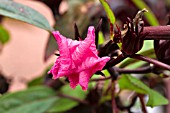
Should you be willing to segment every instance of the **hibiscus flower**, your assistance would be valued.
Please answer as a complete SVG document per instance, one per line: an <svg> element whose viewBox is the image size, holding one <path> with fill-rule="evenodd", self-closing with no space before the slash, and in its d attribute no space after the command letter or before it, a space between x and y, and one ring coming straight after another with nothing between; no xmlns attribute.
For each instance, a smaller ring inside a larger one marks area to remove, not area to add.
<svg viewBox="0 0 170 113"><path fill-rule="evenodd" d="M103 58L98 57L98 52L96 48L95 41L95 30L92 26L88 28L88 31L87 36L84 40L76 41L78 40L73 40L65 37L60 34L59 31L54 31L53 34L57 42L59 49L60 55L57 59L54 65L49 72L50 73L52 73L53 77L53 79L56 79L63 76L68 77L68 79L70 82L70 87L74 89L78 84L82 87L83 90L87 90L89 81L93 74L97 71L102 70L106 63L107 62L110 60L110 57L101 57Z"/></svg>

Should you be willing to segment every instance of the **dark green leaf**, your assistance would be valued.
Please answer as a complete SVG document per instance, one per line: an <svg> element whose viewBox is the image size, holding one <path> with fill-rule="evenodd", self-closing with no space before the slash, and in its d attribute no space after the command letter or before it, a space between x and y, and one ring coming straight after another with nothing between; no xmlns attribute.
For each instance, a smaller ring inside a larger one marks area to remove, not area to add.
<svg viewBox="0 0 170 113"><path fill-rule="evenodd" d="M38 87L33 87L26 90L14 93L11 93L4 95L0 97L0 113L43 113L49 109L56 100L57 98L55 96L55 92L51 89L47 87L40 86Z"/></svg>
<svg viewBox="0 0 170 113"><path fill-rule="evenodd" d="M36 26L49 31L52 31L53 29L49 24L46 18L38 12L35 10L31 8L21 4L15 2L10 0L0 0L0 15L6 16L8 17L22 21Z"/></svg>
<svg viewBox="0 0 170 113"><path fill-rule="evenodd" d="M78 105L79 103L75 101L65 98L59 98L55 103L53 107L48 111L51 112L61 112L69 110ZM72 90L74 89L71 89L69 85L66 85L62 87L60 92L63 94L75 97L83 100L84 99L85 99L87 92L86 90L86 92L82 90L80 86L77 86L76 89Z"/></svg>
<svg viewBox="0 0 170 113"><path fill-rule="evenodd" d="M2 26L0 26L0 42L3 44L5 44L7 41L8 43L9 37L10 39L8 31Z"/></svg>
<svg viewBox="0 0 170 113"><path fill-rule="evenodd" d="M28 83L28 87L39 86L37 85L42 85L44 80L44 76L39 76L41 77L36 78L29 82Z"/></svg>
<svg viewBox="0 0 170 113"><path fill-rule="evenodd" d="M149 99L147 105L152 107L161 105L165 105L168 104L168 100L157 92L151 89L138 79L130 75L122 75L122 76L118 81L119 85L121 89L128 89L134 91L138 93L145 94L149 95Z"/></svg>

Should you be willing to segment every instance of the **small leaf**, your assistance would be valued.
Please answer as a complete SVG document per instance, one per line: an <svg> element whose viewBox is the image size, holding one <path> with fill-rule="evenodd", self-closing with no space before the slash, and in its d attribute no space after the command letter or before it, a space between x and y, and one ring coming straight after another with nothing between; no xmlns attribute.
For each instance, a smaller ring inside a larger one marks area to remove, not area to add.
<svg viewBox="0 0 170 113"><path fill-rule="evenodd" d="M147 106L151 106L152 107L162 105L166 105L170 102L168 100L157 92L153 90L151 90L151 92L149 94L149 99L147 103Z"/></svg>
<svg viewBox="0 0 170 113"><path fill-rule="evenodd" d="M13 93L6 94L0 97L0 113L43 113L49 109L53 104L56 101L57 97L55 97L55 92L51 89L47 87L41 86L37 86L39 87L33 87L26 90Z"/></svg>
<svg viewBox="0 0 170 113"><path fill-rule="evenodd" d="M57 113L59 112L63 112L71 109L79 104L78 102L65 98L59 98L55 103L53 107L48 111L51 112L57 112ZM71 89L69 85L66 85L62 87L60 91L61 93L67 95L75 97L83 100L84 98L85 100L87 92L83 91L80 86L77 86L76 89L72 90L74 89Z"/></svg>
<svg viewBox="0 0 170 113"><path fill-rule="evenodd" d="M168 104L168 100L157 92L151 89L138 79L130 75L122 75L122 76L118 81L119 85L121 89L128 89L134 91L138 93L145 94L149 95L149 99L147 105L152 107L157 106L164 105Z"/></svg>
<svg viewBox="0 0 170 113"><path fill-rule="evenodd" d="M107 16L109 20L112 25L115 23L115 17L112 10L109 5L106 1L107 0L100 0L100 1L104 8L106 12Z"/></svg>
<svg viewBox="0 0 170 113"><path fill-rule="evenodd" d="M146 14L144 15L147 20L148 21L150 25L155 26L159 25L159 23L157 19L151 10L143 0L132 0L135 5L141 10L145 8L148 10L148 13L144 13Z"/></svg>
<svg viewBox="0 0 170 113"><path fill-rule="evenodd" d="M0 0L0 15L6 16L11 18L15 19L31 24L43 29L50 31L54 30L53 29L49 24L46 18L38 12L35 10L31 8L21 4L15 2L10 0Z"/></svg>
<svg viewBox="0 0 170 113"><path fill-rule="evenodd" d="M10 37L8 32L4 27L0 25L0 41L3 45L4 43L5 45L6 41L7 43Z"/></svg>
<svg viewBox="0 0 170 113"><path fill-rule="evenodd" d="M98 45L99 45L103 44L105 40L104 37L103 33L101 31L99 32Z"/></svg>

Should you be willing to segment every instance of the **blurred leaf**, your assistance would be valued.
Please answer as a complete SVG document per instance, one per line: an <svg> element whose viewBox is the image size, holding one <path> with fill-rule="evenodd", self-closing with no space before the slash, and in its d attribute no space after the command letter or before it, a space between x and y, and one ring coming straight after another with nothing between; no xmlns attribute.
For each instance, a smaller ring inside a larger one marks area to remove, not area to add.
<svg viewBox="0 0 170 113"><path fill-rule="evenodd" d="M138 53L145 52L146 51L154 48L153 44L153 40L145 40L142 48Z"/></svg>
<svg viewBox="0 0 170 113"><path fill-rule="evenodd" d="M135 5L141 10L145 8L150 12L144 14L145 18L146 18L150 25L155 26L159 25L159 23L157 19L151 10L143 0L132 0Z"/></svg>
<svg viewBox="0 0 170 113"><path fill-rule="evenodd" d="M65 98L59 98L55 103L53 107L48 111L51 112L56 112L54 113L58 112L56 113L60 112L63 112L71 109L79 104L77 101L75 101ZM88 93L86 90L86 92L82 90L80 86L77 86L76 89L71 89L69 85L66 85L62 87L60 91L61 93L67 95L75 97L83 100L84 99L86 98L86 94Z"/></svg>
<svg viewBox="0 0 170 113"><path fill-rule="evenodd" d="M146 64L146 62L138 60L132 58L128 58L126 59L122 62L121 63L119 67L122 68L126 67L129 68L136 69L134 68L140 67L144 64ZM152 58L155 58L155 53L153 49L149 49L149 50L146 50L142 52L143 51L138 52L142 55L145 56ZM145 48L147 49L147 47Z"/></svg>
<svg viewBox="0 0 170 113"><path fill-rule="evenodd" d="M105 10L110 23L113 25L114 25L115 21L115 17L112 10L106 0L100 0L100 1L103 6Z"/></svg>
<svg viewBox="0 0 170 113"><path fill-rule="evenodd" d="M28 87L38 86L43 84L44 78L44 76L39 76L41 77L36 78L29 82L28 82L27 86L28 84Z"/></svg>
<svg viewBox="0 0 170 113"><path fill-rule="evenodd" d="M31 24L43 29L47 30L48 31L52 31L53 29L49 24L46 18L45 17L35 10L31 8L21 4L15 2L10 0L0 0L0 15L6 16L11 18L15 19Z"/></svg>
<svg viewBox="0 0 170 113"><path fill-rule="evenodd" d="M0 24L0 41L3 45L4 44L9 41L10 36L9 35L8 31L2 26Z"/></svg>
<svg viewBox="0 0 170 113"><path fill-rule="evenodd" d="M167 105L169 102L169 100L164 97L157 92L153 90L151 90L149 94L149 99L147 103L147 106L151 106L151 107L163 105Z"/></svg>
<svg viewBox="0 0 170 113"><path fill-rule="evenodd" d="M57 98L56 99L55 92L53 90L47 87L41 86L37 87L33 87L26 90L13 93L6 94L0 97L0 113L43 113L45 112L53 105Z"/></svg>
<svg viewBox="0 0 170 113"><path fill-rule="evenodd" d="M134 91L138 93L144 94L148 94L149 95L149 99L147 105L152 107L157 106L164 105L168 104L168 100L157 92L151 89L138 79L130 75L122 75L120 79L118 81L120 88L121 89L128 89Z"/></svg>
<svg viewBox="0 0 170 113"><path fill-rule="evenodd" d="M44 61L48 61L46 60L53 54L54 56L54 53L58 48L57 42L56 41L52 35L51 33L50 36L47 42L45 50Z"/></svg>

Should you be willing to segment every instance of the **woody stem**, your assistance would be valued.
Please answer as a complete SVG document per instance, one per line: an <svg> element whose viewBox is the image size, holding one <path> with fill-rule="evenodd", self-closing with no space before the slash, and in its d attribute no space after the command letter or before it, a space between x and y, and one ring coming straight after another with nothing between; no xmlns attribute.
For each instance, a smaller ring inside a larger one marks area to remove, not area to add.
<svg viewBox="0 0 170 113"><path fill-rule="evenodd" d="M166 64L151 58L148 58L148 57L137 54L135 54L129 57L133 58L145 61L153 64L160 67L165 69L170 70L170 66Z"/></svg>
<svg viewBox="0 0 170 113"><path fill-rule="evenodd" d="M170 26L166 25L168 26L154 26L144 27L144 29L142 33L143 34L148 33L148 34L145 38L145 40L170 40Z"/></svg>

